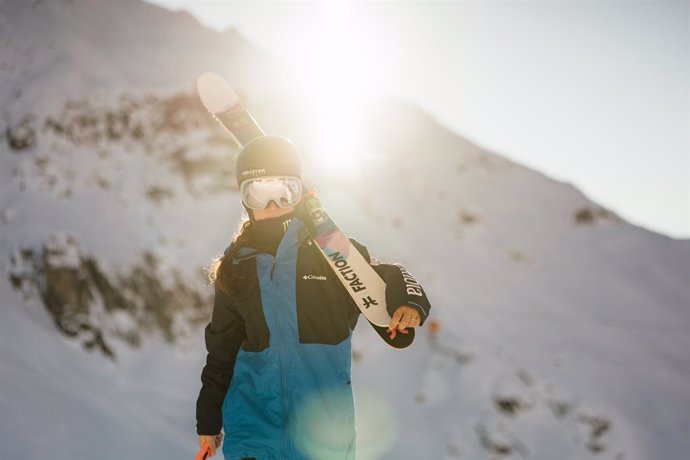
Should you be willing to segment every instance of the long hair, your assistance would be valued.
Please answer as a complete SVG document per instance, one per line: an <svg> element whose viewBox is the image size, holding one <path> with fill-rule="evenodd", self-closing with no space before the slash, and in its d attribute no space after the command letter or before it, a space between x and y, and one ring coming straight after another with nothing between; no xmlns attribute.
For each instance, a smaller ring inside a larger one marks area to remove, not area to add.
<svg viewBox="0 0 690 460"><path fill-rule="evenodd" d="M256 234L252 225L252 221L246 211L242 215L236 231L233 237L230 249L227 253L213 259L209 264L207 270L207 275L211 284L215 284L219 289L228 295L234 294L241 288L244 278L235 270L235 266L232 261L237 258L240 249L246 246L257 247ZM308 223L308 228L304 231L313 232L312 221L305 218L305 212L303 206L297 206L293 215Z"/></svg>
<svg viewBox="0 0 690 460"><path fill-rule="evenodd" d="M240 248L246 245L250 233L248 230L251 225L251 222L246 214L241 219L232 240L231 249L224 254L213 259L208 266L207 273L210 283L215 285L222 291L228 295L230 295L238 290L242 280L242 278L234 268L233 260L237 257Z"/></svg>

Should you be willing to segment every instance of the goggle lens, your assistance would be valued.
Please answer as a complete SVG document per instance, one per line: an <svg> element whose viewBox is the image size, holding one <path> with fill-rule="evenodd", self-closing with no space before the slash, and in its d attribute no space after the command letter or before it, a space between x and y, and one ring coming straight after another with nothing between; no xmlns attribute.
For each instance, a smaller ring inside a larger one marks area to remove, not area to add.
<svg viewBox="0 0 690 460"><path fill-rule="evenodd" d="M259 210L265 209L272 200L280 208L290 207L297 204L301 198L302 191L301 182L298 178L292 177L268 177L249 180L242 183L240 189L243 203L250 209Z"/></svg>

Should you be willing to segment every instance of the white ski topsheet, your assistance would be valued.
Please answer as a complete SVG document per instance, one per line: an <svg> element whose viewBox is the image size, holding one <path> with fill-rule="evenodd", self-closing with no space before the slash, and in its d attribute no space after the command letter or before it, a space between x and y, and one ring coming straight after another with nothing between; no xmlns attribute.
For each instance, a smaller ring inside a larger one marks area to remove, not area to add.
<svg viewBox="0 0 690 460"><path fill-rule="evenodd" d="M385 298L386 284L347 237L340 230L334 230L315 238L317 245L341 282L344 286L366 318L375 325L385 327L390 323L391 318L387 311Z"/></svg>
<svg viewBox="0 0 690 460"><path fill-rule="evenodd" d="M213 72L205 72L197 79L197 87L198 93L202 102L205 107L211 114L216 115L239 105L239 97L226 80L218 74Z"/></svg>

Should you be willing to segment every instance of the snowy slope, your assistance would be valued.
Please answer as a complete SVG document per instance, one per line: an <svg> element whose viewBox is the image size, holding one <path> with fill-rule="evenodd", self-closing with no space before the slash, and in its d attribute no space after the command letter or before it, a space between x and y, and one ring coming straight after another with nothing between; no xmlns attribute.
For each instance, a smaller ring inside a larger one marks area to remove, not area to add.
<svg viewBox="0 0 690 460"><path fill-rule="evenodd" d="M349 222L342 225L361 233L386 257L403 259L430 290L437 314L445 328L437 340L455 353L472 356L464 365L454 362L453 356L436 353L419 374L400 369L408 377L401 376L424 402L409 409L409 418L441 435L408 443L411 458L424 458L424 452L435 452L430 458L444 458L450 452L463 452L464 458L482 458L484 449L476 444L484 430L512 444L514 457L538 458L686 458L690 397L686 381L690 371L690 288L690 242L677 241L631 226L594 204L569 184L562 184L438 131L431 141L427 135L433 131L425 114L399 105L373 112L376 119L396 119L392 131L378 131L371 143L381 156L370 155L371 182L384 185L351 205L352 214L365 203L377 224L377 232L366 232L365 223ZM363 388L381 386L381 373L372 378L380 363L363 361ZM496 410L497 400L519 401L506 414ZM592 437L592 425L603 426L602 419L611 425L598 437ZM582 217L585 208L598 217L591 222ZM568 414L555 415L560 404L569 406ZM421 346L415 350L421 363L426 350ZM420 241L416 252L405 250ZM397 167L387 168L395 157Z"/></svg>
<svg viewBox="0 0 690 460"><path fill-rule="evenodd" d="M213 69L226 75L240 88L250 91L255 87L270 88L276 92L285 92L282 83L289 83L289 75L284 73L280 81L276 81L268 70L277 71L276 64L232 30L222 34L205 29L187 12L171 12L137 0L121 0L116 2L104 0L3 0L0 4L0 70L3 84L0 88L0 100L3 112L15 122L27 112L51 113L61 110L66 100L90 99L103 103L112 102L125 93L140 94L151 90L161 94L193 89L196 78L203 71Z"/></svg>
<svg viewBox="0 0 690 460"><path fill-rule="evenodd" d="M290 106L289 79L274 80L281 67L233 33L222 35L203 29L193 18L134 1L82 1L28 2L0 1L0 99L3 111L0 153L0 268L0 458L110 459L191 458L195 452L194 405L204 358L201 327L208 320L210 290L202 276L202 266L227 244L240 214L231 165L235 149L207 116L191 92L197 75L211 68L231 78L265 128L313 146L299 106ZM573 188L483 149L444 129L425 113L399 101L373 101L366 114L371 125L356 171L310 172L324 202L344 230L367 245L380 259L404 262L428 290L440 330L421 329L415 348L401 353L389 350L361 323L355 337L354 382L357 397L360 458L433 459L684 459L690 450L687 433L690 426L690 242L675 240L629 225ZM69 296L76 296L74 311L59 308Z"/></svg>

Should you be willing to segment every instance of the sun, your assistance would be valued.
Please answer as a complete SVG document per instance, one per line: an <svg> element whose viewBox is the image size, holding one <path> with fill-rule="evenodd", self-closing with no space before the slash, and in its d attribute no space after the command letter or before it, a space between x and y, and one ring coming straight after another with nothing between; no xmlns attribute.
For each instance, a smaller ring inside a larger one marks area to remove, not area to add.
<svg viewBox="0 0 690 460"><path fill-rule="evenodd" d="M320 168L345 174L352 171L361 150L361 129L359 123L364 100L370 91L371 84L366 78L366 38L356 30L352 15L352 2L341 0L324 0L319 3L318 19L306 32L310 37L301 48L295 60L295 73L312 115L308 123L314 135Z"/></svg>

